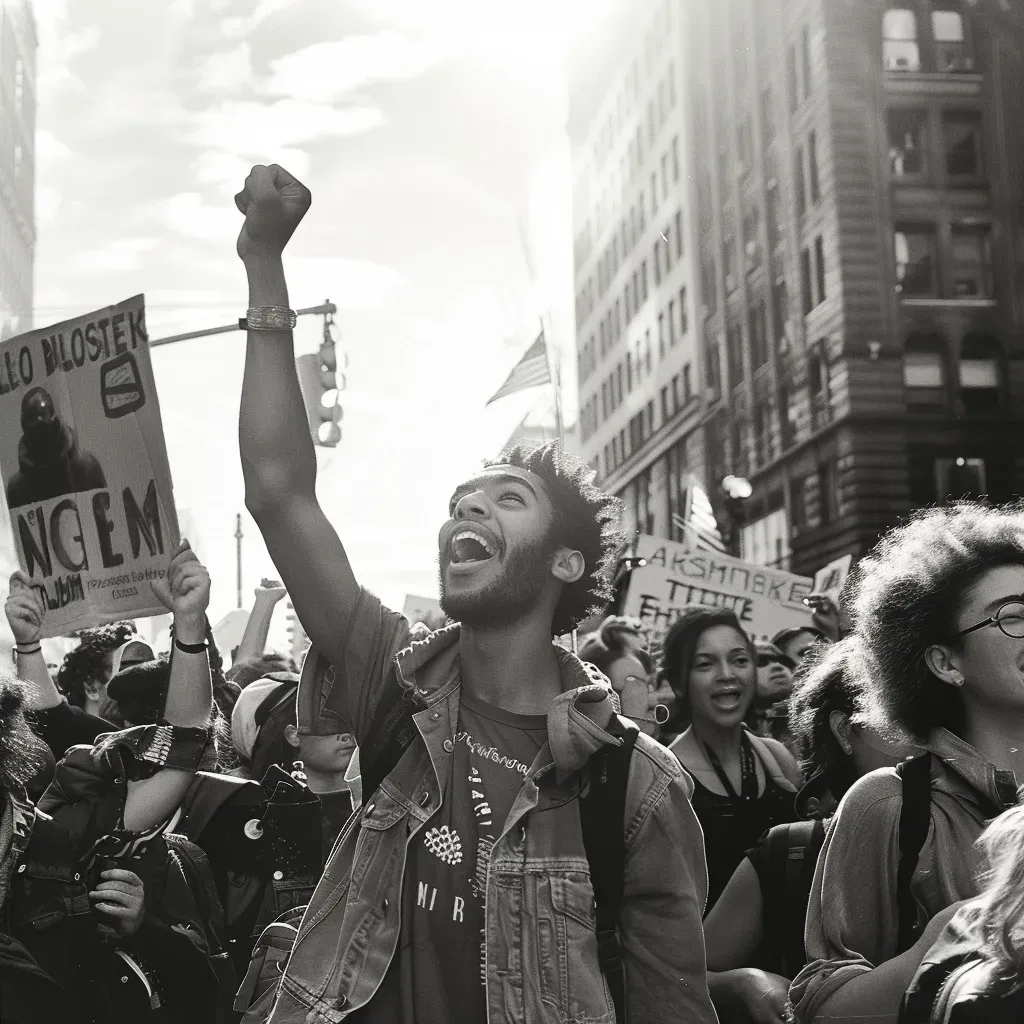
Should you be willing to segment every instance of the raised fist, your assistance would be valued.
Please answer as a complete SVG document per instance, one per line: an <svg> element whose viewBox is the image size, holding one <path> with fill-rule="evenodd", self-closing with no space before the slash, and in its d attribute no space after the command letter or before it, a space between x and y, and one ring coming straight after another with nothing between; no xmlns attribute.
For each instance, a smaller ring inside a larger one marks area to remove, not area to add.
<svg viewBox="0 0 1024 1024"><path fill-rule="evenodd" d="M235 196L235 204L245 218L237 243L237 253L243 261L254 255L280 255L311 204L311 194L305 186L279 165L255 165L246 180L242 191Z"/></svg>
<svg viewBox="0 0 1024 1024"><path fill-rule="evenodd" d="M40 637L45 611L42 599L39 594L32 586L28 576L20 570L10 576L10 590L5 606L6 615L16 643L27 644L37 641Z"/></svg>
<svg viewBox="0 0 1024 1024"><path fill-rule="evenodd" d="M153 581L152 586L155 594L174 616L176 625L184 623L202 626L201 634L205 636L205 615L209 603L211 582L206 568L202 565L186 540L182 541L171 560L166 578Z"/></svg>
<svg viewBox="0 0 1024 1024"><path fill-rule="evenodd" d="M279 581L267 578L262 579L259 587L255 589L255 595L256 599L266 604L275 604L287 596L287 590L283 584Z"/></svg>

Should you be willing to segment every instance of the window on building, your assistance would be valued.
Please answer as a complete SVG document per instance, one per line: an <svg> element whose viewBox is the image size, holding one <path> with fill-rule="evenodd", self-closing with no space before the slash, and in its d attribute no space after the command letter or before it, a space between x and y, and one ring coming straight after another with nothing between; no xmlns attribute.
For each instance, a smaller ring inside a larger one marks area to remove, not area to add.
<svg viewBox="0 0 1024 1024"><path fill-rule="evenodd" d="M671 151L673 178L673 182L678 182L680 178L680 170L679 145L678 136L674 136L672 140Z"/></svg>
<svg viewBox="0 0 1024 1024"><path fill-rule="evenodd" d="M921 176L927 172L927 156L928 148L927 115L924 110L907 110L895 109L888 112L888 133L890 172L894 178Z"/></svg>
<svg viewBox="0 0 1024 1024"><path fill-rule="evenodd" d="M650 328L645 329L644 344L644 359L645 373L650 375L652 371L652 344Z"/></svg>
<svg viewBox="0 0 1024 1024"><path fill-rule="evenodd" d="M720 353L718 344L713 338L709 337L705 339L705 353L704 368L707 387L717 391L720 387Z"/></svg>
<svg viewBox="0 0 1024 1024"><path fill-rule="evenodd" d="M618 396L618 400L617 405L622 403L625 394L624 387L624 368L622 363L620 362L616 369Z"/></svg>
<svg viewBox="0 0 1024 1024"><path fill-rule="evenodd" d="M767 331L766 309L764 300L760 299L750 313L750 326L752 363L755 370L760 368L767 364L769 357Z"/></svg>
<svg viewBox="0 0 1024 1024"><path fill-rule="evenodd" d="M931 17L932 23L932 34L935 45L935 70L941 73L969 72L974 70L974 60L969 48L964 17L960 11L952 9L933 9Z"/></svg>
<svg viewBox="0 0 1024 1024"><path fill-rule="evenodd" d="M662 387L660 393L662 422L665 423L671 418L672 413L669 404L669 394L668 385Z"/></svg>
<svg viewBox="0 0 1024 1024"><path fill-rule="evenodd" d="M988 225L954 225L952 229L952 255L951 278L954 297L991 298L994 294L992 269L991 230Z"/></svg>
<svg viewBox="0 0 1024 1024"><path fill-rule="evenodd" d="M819 304L827 299L826 278L826 265L823 238L823 236L819 235L814 239L814 244L816 279L817 290L816 295L816 304Z"/></svg>
<svg viewBox="0 0 1024 1024"><path fill-rule="evenodd" d="M937 274L936 235L934 225L902 225L894 233L894 243L896 266L897 291L904 297L937 295L938 287Z"/></svg>
<svg viewBox="0 0 1024 1024"><path fill-rule="evenodd" d="M669 347L674 347L676 344L675 317L675 299L670 299L668 306L668 323Z"/></svg>
<svg viewBox="0 0 1024 1024"><path fill-rule="evenodd" d="M804 164L804 152L803 147L797 146L794 157L795 186L797 205L797 211L800 216L805 214L807 206L807 201Z"/></svg>
<svg viewBox="0 0 1024 1024"><path fill-rule="evenodd" d="M651 190L652 218L656 214L658 206L658 185L657 172L652 170L651 179Z"/></svg>
<svg viewBox="0 0 1024 1024"><path fill-rule="evenodd" d="M742 174L748 174L752 171L753 155L752 130L750 116L746 115L742 120L737 130L737 152Z"/></svg>
<svg viewBox="0 0 1024 1024"><path fill-rule="evenodd" d="M677 260L681 259L683 254L683 234L682 215L681 211L677 211L675 215L675 247L676 251L675 255Z"/></svg>
<svg viewBox="0 0 1024 1024"><path fill-rule="evenodd" d="M680 323L680 336L684 336L687 332L689 327L688 316L687 291L685 286L680 288L679 293L679 307L680 313L679 317Z"/></svg>
<svg viewBox="0 0 1024 1024"><path fill-rule="evenodd" d="M662 185L663 191L662 196L663 200L667 200L669 195L669 170L668 165L669 153L663 153L661 159L661 169Z"/></svg>
<svg viewBox="0 0 1024 1024"><path fill-rule="evenodd" d="M691 365L688 363L682 367L682 379L683 399L684 403L689 401L692 397Z"/></svg>
<svg viewBox="0 0 1024 1024"><path fill-rule="evenodd" d="M805 98L809 97L812 90L812 71L810 30L809 26L804 26L801 33L801 45L803 80L803 94Z"/></svg>
<svg viewBox="0 0 1024 1024"><path fill-rule="evenodd" d="M980 333L969 333L964 337L961 347L959 366L959 379L961 400L967 412L984 412L998 408L1000 401L1002 349L998 339L991 335Z"/></svg>
<svg viewBox="0 0 1024 1024"><path fill-rule="evenodd" d="M805 316L814 309L813 281L810 249L805 247L801 250L800 262L801 268L801 282L803 302L803 311Z"/></svg>
<svg viewBox="0 0 1024 1024"><path fill-rule="evenodd" d="M709 316L714 315L718 307L718 289L717 278L713 261L704 257L701 261L701 293L706 310L705 315Z"/></svg>
<svg viewBox="0 0 1024 1024"><path fill-rule="evenodd" d="M946 386L946 352L944 340L940 335L914 333L909 336L905 344L903 360L903 380L905 388L916 389L940 389Z"/></svg>
<svg viewBox="0 0 1024 1024"><path fill-rule="evenodd" d="M682 404L680 390L680 378L678 374L673 377L670 385L672 406L674 412L678 411Z"/></svg>
<svg viewBox="0 0 1024 1024"><path fill-rule="evenodd" d="M821 198L817 138L816 131L809 131L807 146L808 152L811 202L817 204Z"/></svg>
<svg viewBox="0 0 1024 1024"><path fill-rule="evenodd" d="M641 263L640 272L640 286L641 302L647 302L648 296L647 260L643 260Z"/></svg>
<svg viewBox="0 0 1024 1024"><path fill-rule="evenodd" d="M773 252L782 241L780 197L778 183L773 180L767 185L766 195L767 229L769 246Z"/></svg>
<svg viewBox="0 0 1024 1024"><path fill-rule="evenodd" d="M731 235L727 235L723 242L723 267L725 279L725 284L727 295L737 288L736 260L736 245L735 238Z"/></svg>
<svg viewBox="0 0 1024 1024"><path fill-rule="evenodd" d="M982 122L980 112L945 112L943 119L943 135L947 174L953 177L976 177L983 174L982 138Z"/></svg>
<svg viewBox="0 0 1024 1024"><path fill-rule="evenodd" d="M672 251L671 239L672 233L671 221L666 227L662 237L665 263L665 274L667 276L671 269L672 263L672 259L671 255Z"/></svg>
<svg viewBox="0 0 1024 1024"><path fill-rule="evenodd" d="M649 146L653 146L656 138L656 128L654 106L654 101L652 99L648 101L647 110L648 138Z"/></svg>
<svg viewBox="0 0 1024 1024"><path fill-rule="evenodd" d="M819 496L819 509L821 524L826 525L834 521L837 516L838 508L837 479L836 466L831 462L826 462L818 470Z"/></svg>
<svg viewBox="0 0 1024 1024"><path fill-rule="evenodd" d="M610 411L609 390L609 382L606 380L601 383L601 416L602 422L607 419Z"/></svg>
<svg viewBox="0 0 1024 1024"><path fill-rule="evenodd" d="M795 113L799 105L799 88L796 49L795 45L790 45L787 54L787 73L789 108L791 115Z"/></svg>
<svg viewBox="0 0 1024 1024"><path fill-rule="evenodd" d="M905 8L891 8L884 14L882 31L883 41L883 67L886 71L903 72L914 72L920 70L920 51L918 41L917 17L913 10Z"/></svg>
<svg viewBox="0 0 1024 1024"><path fill-rule="evenodd" d="M773 327L776 343L781 347L782 343L788 340L790 317L790 309L788 288L784 278L780 278L773 286Z"/></svg>
<svg viewBox="0 0 1024 1024"><path fill-rule="evenodd" d="M653 249L654 276L656 286L660 285L662 276L661 259L661 239L660 235L655 241Z"/></svg>
<svg viewBox="0 0 1024 1024"><path fill-rule="evenodd" d="M23 61L18 57L15 62L14 74L15 104L16 109L19 115L23 113L22 108L24 99L25 87L25 67Z"/></svg>
<svg viewBox="0 0 1024 1024"><path fill-rule="evenodd" d="M793 527L798 529L805 526L807 519L806 514L805 477L795 477L788 482L789 498L790 520Z"/></svg>
<svg viewBox="0 0 1024 1024"><path fill-rule="evenodd" d="M658 313L658 337L659 359L663 359L665 354L665 340L664 317L664 313Z"/></svg>
<svg viewBox="0 0 1024 1024"><path fill-rule="evenodd" d="M764 143L767 147L774 139L775 135L774 100L770 82L762 88L760 97L762 132Z"/></svg>
<svg viewBox="0 0 1024 1024"><path fill-rule="evenodd" d="M743 341L743 335L742 326L738 323L732 323L727 327L726 336L726 355L728 364L729 382L732 388L744 380Z"/></svg>

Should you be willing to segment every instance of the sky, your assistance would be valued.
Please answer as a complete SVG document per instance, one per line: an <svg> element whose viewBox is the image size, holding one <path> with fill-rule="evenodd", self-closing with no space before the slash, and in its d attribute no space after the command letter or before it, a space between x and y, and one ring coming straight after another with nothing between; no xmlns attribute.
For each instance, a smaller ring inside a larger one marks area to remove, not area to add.
<svg viewBox="0 0 1024 1024"><path fill-rule="evenodd" d="M179 0L171 2L34 0L39 27L35 327L46 326L144 292L151 339L232 322L245 313L245 273L233 250L241 219L232 202L253 162L283 164L311 188L314 205L285 252L293 308L336 302L337 342L348 358L342 444L320 454L319 500L344 541L359 580L399 609L406 594L436 595L436 539L453 486L499 448L532 407L550 400L540 389L484 406L536 334L541 314L562 351L569 419L574 417L570 178L561 54L592 0ZM152 355L178 508L189 510L194 546L214 577L210 616L214 622L235 606L235 516L245 510L236 431L245 341L235 332L156 348ZM261 576L276 574L253 521L243 514L243 575L247 604ZM316 351L322 320L307 316L296 331L296 352ZM279 612L271 642L284 643L283 614Z"/></svg>

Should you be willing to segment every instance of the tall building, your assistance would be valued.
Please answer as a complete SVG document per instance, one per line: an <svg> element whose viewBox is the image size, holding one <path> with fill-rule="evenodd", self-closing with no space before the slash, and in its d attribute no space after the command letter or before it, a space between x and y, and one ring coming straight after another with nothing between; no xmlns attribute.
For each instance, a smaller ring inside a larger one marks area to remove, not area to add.
<svg viewBox="0 0 1024 1024"><path fill-rule="evenodd" d="M35 85L37 38L34 18L29 0L0 0L0 339L31 329L33 294L33 265L36 240L34 210L35 146Z"/></svg>
<svg viewBox="0 0 1024 1024"><path fill-rule="evenodd" d="M701 472L704 459L700 423L703 406L697 323L686 136L687 87L684 12L678 0L634 0L591 29L570 63L570 133L573 169L574 253L579 401L578 442L582 456L597 472L601 485L624 497L629 526L647 533L674 535L673 514L682 514L687 474Z"/></svg>
<svg viewBox="0 0 1024 1024"><path fill-rule="evenodd" d="M998 502L1024 491L1024 459L1018 441L1024 421L1024 392L1021 285L1024 202L1024 24L1014 5L995 0L718 0L672 0L668 16L685 48L686 141L692 210L695 327L701 385L693 461L713 498L724 475L746 476L753 486L743 539L747 556L809 572L840 553L862 554L883 530L913 508L964 494L986 493ZM616 469L601 464L608 483L617 486Z"/></svg>
<svg viewBox="0 0 1024 1024"><path fill-rule="evenodd" d="M311 643L301 624L290 599L287 603L287 611L286 618L287 624L286 631L289 637L289 654L297 663L301 662Z"/></svg>

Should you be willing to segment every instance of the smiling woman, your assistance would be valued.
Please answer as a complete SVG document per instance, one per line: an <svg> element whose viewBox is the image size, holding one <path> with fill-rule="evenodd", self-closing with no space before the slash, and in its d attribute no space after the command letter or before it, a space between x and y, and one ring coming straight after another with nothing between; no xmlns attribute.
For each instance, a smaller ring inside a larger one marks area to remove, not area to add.
<svg viewBox="0 0 1024 1024"><path fill-rule="evenodd" d="M707 910L711 909L740 861L765 831L775 825L796 820L794 802L801 771L789 751L777 741L756 736L746 729L744 723L756 691L756 656L752 644L731 612L700 606L686 608L665 638L661 677L671 685L677 699L677 711L670 725L689 723L684 732L669 746L694 780L693 806L704 833L709 876Z"/></svg>

